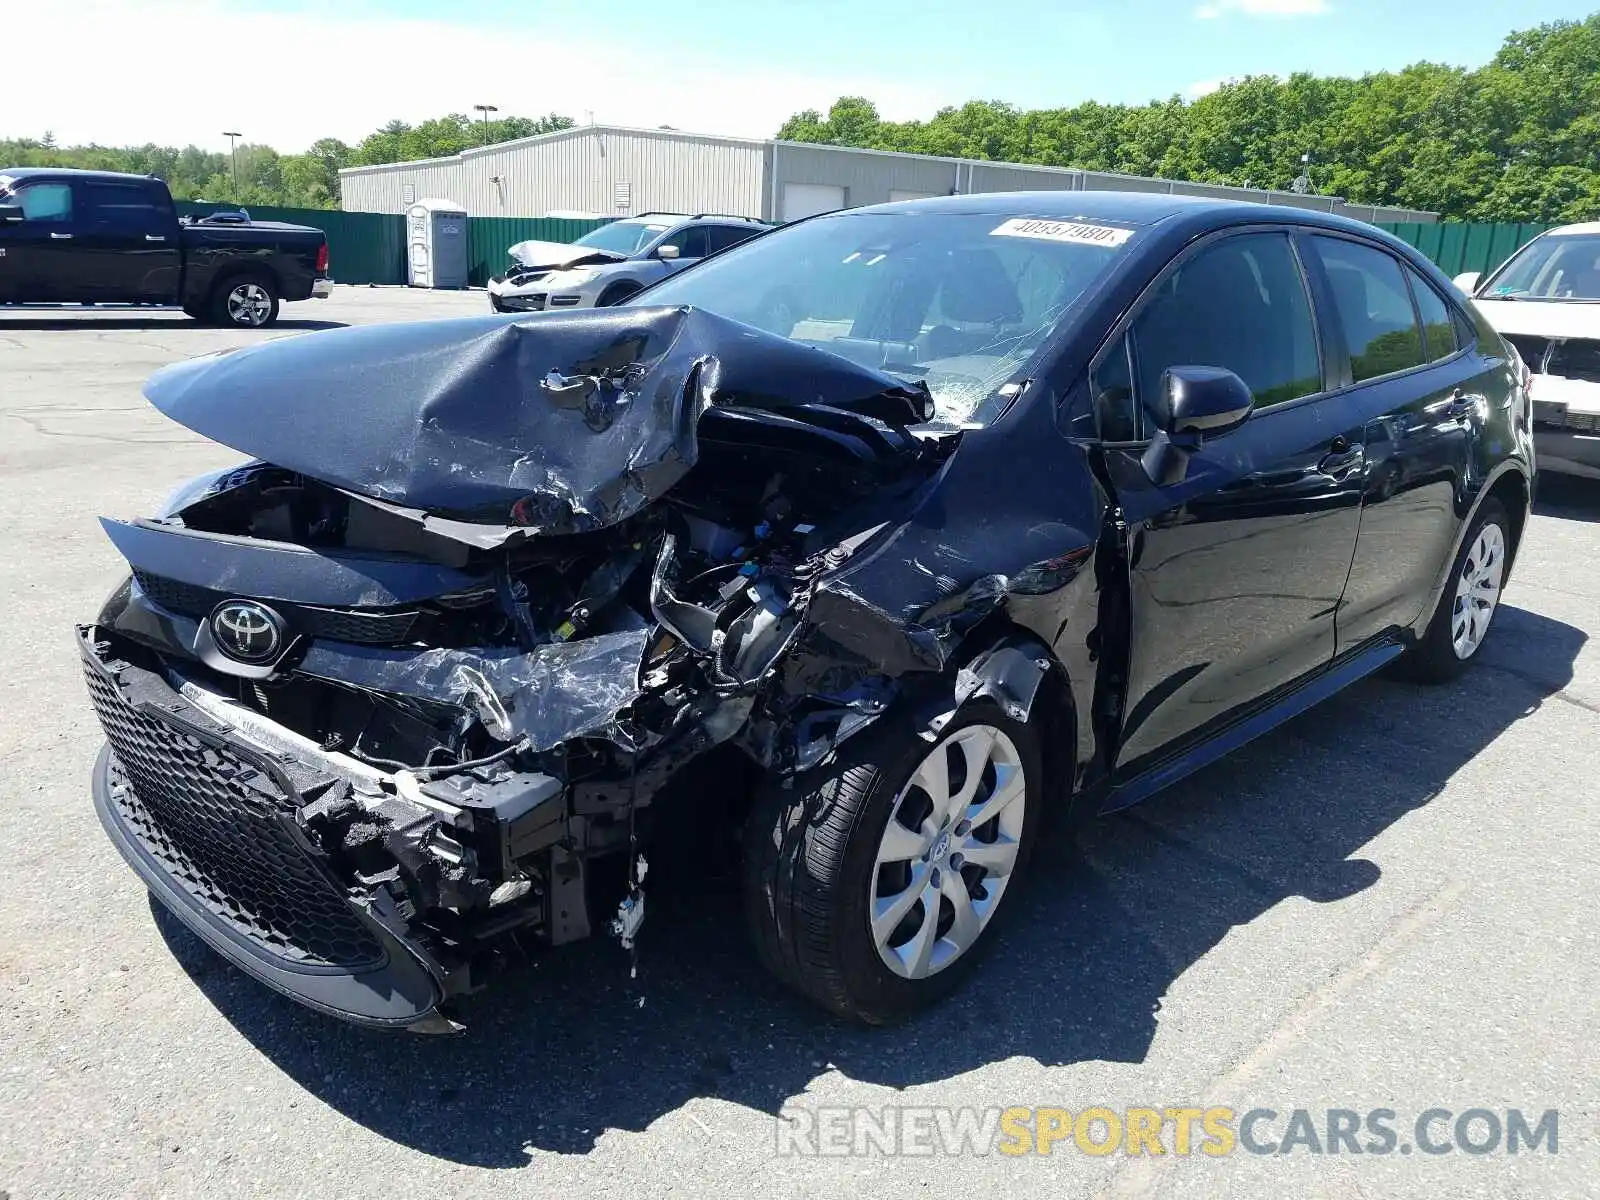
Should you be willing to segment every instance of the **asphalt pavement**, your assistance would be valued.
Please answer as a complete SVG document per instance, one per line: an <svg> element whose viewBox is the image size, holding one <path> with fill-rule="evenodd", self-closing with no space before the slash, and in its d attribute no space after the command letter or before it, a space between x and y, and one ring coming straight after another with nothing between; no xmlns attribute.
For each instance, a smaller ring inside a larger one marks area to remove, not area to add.
<svg viewBox="0 0 1600 1200"><path fill-rule="evenodd" d="M80 679L70 630L93 615L123 568L95 518L146 513L177 480L238 457L167 422L141 400L139 383L159 365L230 346L336 325L485 312L483 294L340 288L331 300L288 306L277 330L220 332L162 311L0 310L0 1200L61 1196L455 1197L577 1194L620 1197L911 1196L1575 1197L1600 1193L1600 937L1595 930L1600 888L1600 646L1600 487L1548 478L1482 660L1457 684L1436 688L1369 680L1141 807L1044 846L1002 942L961 994L912 1024L886 1031L850 1028L792 998L760 972L726 883L658 900L644 929L638 980L608 937L540 957L465 1005L458 1039L372 1034L314 1015L250 982L158 911L100 831L87 795L99 737ZM1109 1125L1022 1155L853 1152L853 1120L910 1129L955 1105L986 1112L1151 1108L1258 1110L1251 1143L1288 1152L1174 1153L1094 1153ZM1459 1140L1455 1114L1557 1113L1557 1144L1480 1152L1491 1125L1473 1116ZM1357 1154L1327 1135L1328 1110L1394 1109L1395 1149ZM1320 1154L1295 1127L1306 1109Z"/></svg>

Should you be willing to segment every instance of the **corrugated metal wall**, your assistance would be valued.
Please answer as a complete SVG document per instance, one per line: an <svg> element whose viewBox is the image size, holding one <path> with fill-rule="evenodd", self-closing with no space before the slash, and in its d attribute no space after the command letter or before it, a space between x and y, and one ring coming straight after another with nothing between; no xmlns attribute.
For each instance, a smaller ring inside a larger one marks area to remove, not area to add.
<svg viewBox="0 0 1600 1200"><path fill-rule="evenodd" d="M1453 275L1468 271L1489 272L1505 261L1515 250L1553 226L1536 223L1454 223L1408 224L1380 223L1382 227L1418 249L1448 274Z"/></svg>
<svg viewBox="0 0 1600 1200"><path fill-rule="evenodd" d="M331 276L338 282L356 284L405 282L405 237L403 217L370 213L250 206L248 210L253 220L277 221L310 226L325 231L328 240ZM237 210L237 206L207 203L177 202L179 216L206 216L221 210Z"/></svg>
<svg viewBox="0 0 1600 1200"><path fill-rule="evenodd" d="M341 171L342 206L349 211L402 213L409 202L426 197L442 197L463 204L473 216L542 216L553 211L579 211L616 216L655 210L681 212L718 211L754 216L761 211L764 144L756 141L594 126L464 152L452 158Z"/></svg>
<svg viewBox="0 0 1600 1200"><path fill-rule="evenodd" d="M507 251L510 246L525 240L537 240L568 243L606 222L543 218L480 217L468 219L468 249L471 284L484 285L491 276L501 274L508 261Z"/></svg>

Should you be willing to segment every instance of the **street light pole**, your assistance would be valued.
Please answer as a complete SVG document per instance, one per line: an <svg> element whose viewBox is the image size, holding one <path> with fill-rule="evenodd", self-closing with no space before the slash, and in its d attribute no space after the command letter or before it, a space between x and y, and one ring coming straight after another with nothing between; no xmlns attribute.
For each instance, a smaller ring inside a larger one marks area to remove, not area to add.
<svg viewBox="0 0 1600 1200"><path fill-rule="evenodd" d="M489 114L498 111L497 106L486 104L476 104L472 107L483 115L483 123L484 135L482 144L487 145L489 141L490 131Z"/></svg>
<svg viewBox="0 0 1600 1200"><path fill-rule="evenodd" d="M230 154L232 166L232 173L234 186L237 194L239 184L238 175L237 152L237 139L243 135L237 132L224 131L223 136L230 138Z"/></svg>

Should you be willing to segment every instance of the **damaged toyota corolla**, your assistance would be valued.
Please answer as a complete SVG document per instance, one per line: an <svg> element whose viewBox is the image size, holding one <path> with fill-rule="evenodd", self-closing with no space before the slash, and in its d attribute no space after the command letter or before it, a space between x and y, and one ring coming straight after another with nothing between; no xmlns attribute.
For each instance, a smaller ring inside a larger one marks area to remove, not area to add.
<svg viewBox="0 0 1600 1200"><path fill-rule="evenodd" d="M896 1019L953 988L989 940L1046 818L1129 805L1394 659L1426 679L1458 673L1482 645L1527 515L1533 465L1525 384L1501 341L1416 252L1372 228L1312 212L1137 194L1025 193L917 201L813 218L709 259L615 309L348 329L282 339L166 368L146 385L157 410L250 459L182 486L151 518L102 523L133 571L78 641L106 744L94 772L94 801L109 836L161 903L242 970L310 1007L370 1026L454 1030L452 1003L526 950L609 930L630 948L639 934L655 846L737 847L755 948L778 976L833 1011L873 1023Z"/></svg>

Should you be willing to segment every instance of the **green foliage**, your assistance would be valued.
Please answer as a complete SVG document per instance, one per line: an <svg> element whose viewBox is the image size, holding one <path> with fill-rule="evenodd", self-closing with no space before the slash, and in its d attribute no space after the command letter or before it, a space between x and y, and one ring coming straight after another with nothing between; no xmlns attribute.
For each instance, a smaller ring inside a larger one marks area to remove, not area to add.
<svg viewBox="0 0 1600 1200"><path fill-rule="evenodd" d="M1298 74L1242 78L1190 103L1176 97L1137 106L1084 103L1071 108L1025 111L994 100L941 109L926 121L885 122L866 97L842 97L825 115L813 109L794 114L777 133L784 139L974 159L1024 162L1287 190L1310 152L1312 190L1358 202L1434 210L1449 218L1485 221L1573 221L1600 217L1600 16L1599 12L1581 21L1560 21L1509 35L1493 61L1475 70L1424 62L1355 79Z"/></svg>
<svg viewBox="0 0 1600 1200"><path fill-rule="evenodd" d="M335 138L318 139L304 154L281 155L271 147L241 142L237 148L237 167L228 153L147 145L138 147L60 146L48 131L38 138L0 139L0 167L57 166L157 175L166 181L177 199L250 205L332 209L339 205L339 169L346 166L403 161L454 154L468 147L511 140L571 127L573 120L553 113L540 118L512 117L490 122L486 133L483 123L457 113L412 126L394 120L352 147Z"/></svg>

